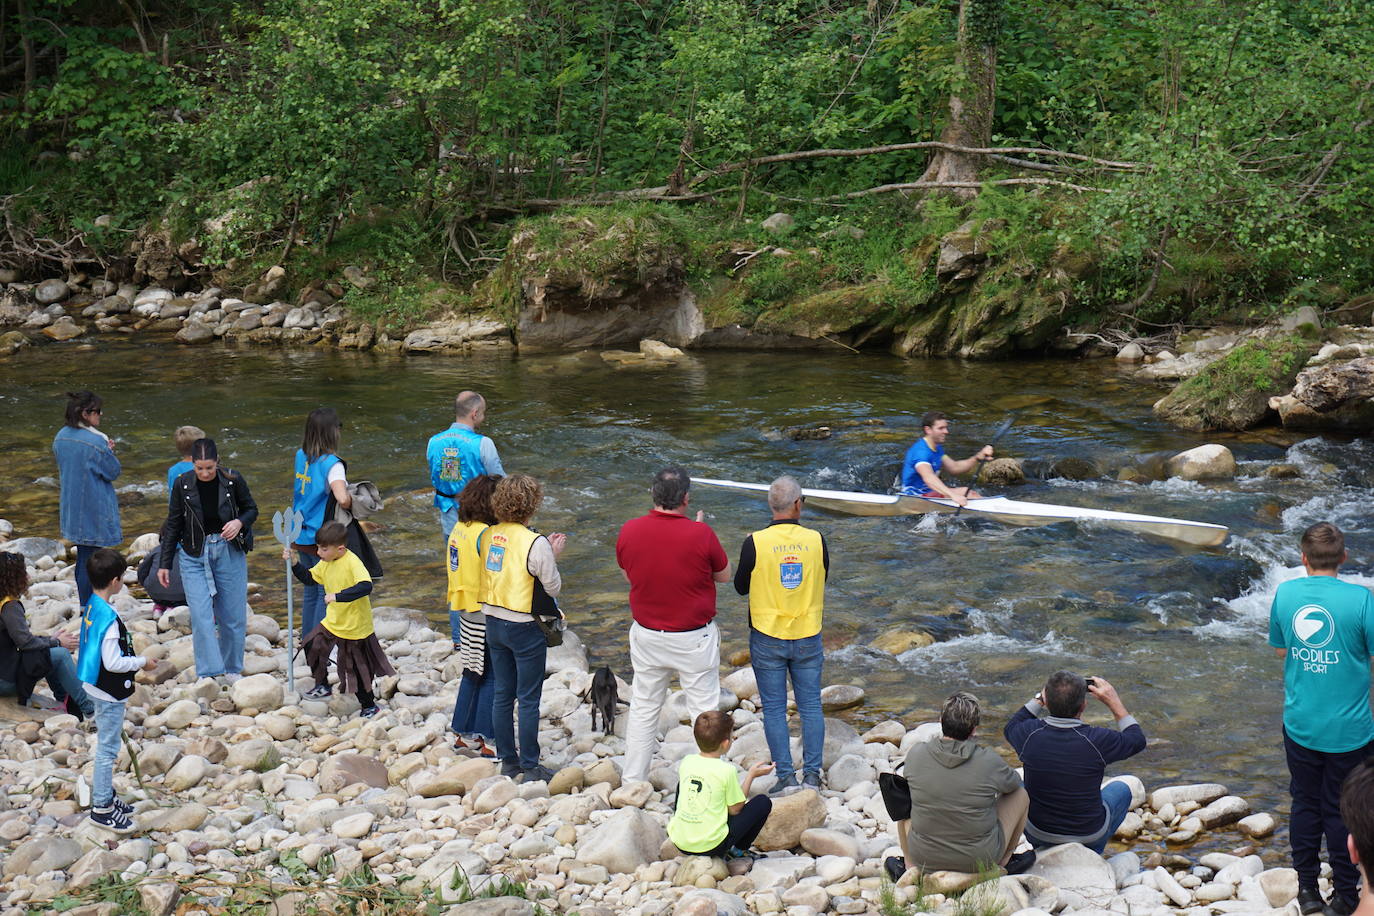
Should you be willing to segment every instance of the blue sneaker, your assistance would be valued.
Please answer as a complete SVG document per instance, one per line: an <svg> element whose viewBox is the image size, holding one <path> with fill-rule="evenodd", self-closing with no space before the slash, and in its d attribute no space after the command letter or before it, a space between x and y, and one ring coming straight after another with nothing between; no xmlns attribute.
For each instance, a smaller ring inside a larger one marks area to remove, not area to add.
<svg viewBox="0 0 1374 916"><path fill-rule="evenodd" d="M781 797L798 790L800 786L795 772L779 779L774 785L768 789L767 795L771 797Z"/></svg>

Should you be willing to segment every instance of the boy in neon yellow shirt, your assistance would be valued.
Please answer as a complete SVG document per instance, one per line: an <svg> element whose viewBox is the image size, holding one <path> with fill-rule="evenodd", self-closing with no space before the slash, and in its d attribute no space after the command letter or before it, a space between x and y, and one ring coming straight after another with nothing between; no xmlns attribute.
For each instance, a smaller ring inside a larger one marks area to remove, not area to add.
<svg viewBox="0 0 1374 916"><path fill-rule="evenodd" d="M667 827L668 836L683 853L696 855L740 857L744 855L763 827L771 811L772 801L764 794L745 801L754 779L773 771L773 763L758 763L751 767L740 782L737 777L738 769L721 758L730 749L733 723L728 713L712 710L700 714L695 720L693 731L700 753L685 757L680 764L676 809Z"/></svg>
<svg viewBox="0 0 1374 916"><path fill-rule="evenodd" d="M376 677L394 673L375 634L370 599L373 583L365 565L346 546L346 527L332 520L321 525L316 534L315 544L320 562L307 570L298 560L291 566L294 576L304 584L323 586L326 612L322 622L304 637L303 648L316 685L303 696L321 700L333 694L327 678L330 655L335 653L340 692L355 693L360 704L360 717L372 717L379 711L370 687ZM282 554L289 562L293 557L289 547Z"/></svg>

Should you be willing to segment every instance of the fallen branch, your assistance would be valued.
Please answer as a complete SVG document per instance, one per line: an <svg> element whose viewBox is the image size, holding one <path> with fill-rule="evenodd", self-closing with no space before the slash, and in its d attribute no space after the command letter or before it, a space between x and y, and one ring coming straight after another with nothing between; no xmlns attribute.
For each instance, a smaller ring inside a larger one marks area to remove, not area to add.
<svg viewBox="0 0 1374 916"><path fill-rule="evenodd" d="M1104 159L1063 151L1034 147L1008 147L992 148L968 147L941 141L920 141L872 147L848 149L818 149L776 154L721 164L695 176L686 185L691 187L711 178L732 172L776 163L825 158L849 158L894 152L934 149L973 155L1002 156L1013 154L1044 156L1082 162L1108 169L1127 171L1142 168L1139 163Z"/></svg>
<svg viewBox="0 0 1374 916"><path fill-rule="evenodd" d="M862 190L810 199L815 202L850 199L897 191L955 188L969 188L976 189L988 186L1034 185L1058 187L1080 192L1089 192L1112 193L1112 189L1079 185L1054 179L1042 178L1011 178L982 181L919 181L888 184Z"/></svg>

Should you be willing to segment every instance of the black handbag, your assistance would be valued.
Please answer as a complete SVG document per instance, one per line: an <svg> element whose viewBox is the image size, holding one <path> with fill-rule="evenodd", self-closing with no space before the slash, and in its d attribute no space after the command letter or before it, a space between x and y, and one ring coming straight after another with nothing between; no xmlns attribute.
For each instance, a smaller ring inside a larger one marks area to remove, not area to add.
<svg viewBox="0 0 1374 916"><path fill-rule="evenodd" d="M909 820L911 816L911 804L910 787L906 778L895 772L878 774L878 786L883 799L886 810L893 821Z"/></svg>

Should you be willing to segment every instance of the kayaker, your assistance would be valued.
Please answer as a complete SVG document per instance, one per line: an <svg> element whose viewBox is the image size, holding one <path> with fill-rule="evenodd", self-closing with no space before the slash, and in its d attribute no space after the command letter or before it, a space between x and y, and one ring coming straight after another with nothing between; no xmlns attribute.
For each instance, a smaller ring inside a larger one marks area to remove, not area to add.
<svg viewBox="0 0 1374 916"><path fill-rule="evenodd" d="M994 447L986 445L971 457L961 460L945 458L943 445L949 433L949 422L946 414L933 409L922 416L923 436L908 449L904 458L901 474L902 495L927 496L942 496L952 500L961 507L967 504L968 499L978 498L981 494L966 488L959 492L946 485L939 476L942 470L947 470L952 474L962 474L973 470L979 461L991 460Z"/></svg>

